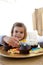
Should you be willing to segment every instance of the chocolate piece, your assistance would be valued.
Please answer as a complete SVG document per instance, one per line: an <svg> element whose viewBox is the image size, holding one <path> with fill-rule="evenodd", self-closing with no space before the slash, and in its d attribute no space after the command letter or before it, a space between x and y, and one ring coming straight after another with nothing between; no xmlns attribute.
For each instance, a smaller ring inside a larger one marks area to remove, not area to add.
<svg viewBox="0 0 43 65"><path fill-rule="evenodd" d="M6 43L4 43L4 50L7 51L10 49L11 49L13 48Z"/></svg>
<svg viewBox="0 0 43 65"><path fill-rule="evenodd" d="M37 45L31 45L31 48L37 48L39 46Z"/></svg>
<svg viewBox="0 0 43 65"><path fill-rule="evenodd" d="M39 46L43 48L43 42L38 42L38 44L41 45Z"/></svg>
<svg viewBox="0 0 43 65"><path fill-rule="evenodd" d="M29 54L29 51L31 48L32 47L27 44L22 43L20 46L20 47L19 51L20 49L20 54Z"/></svg>

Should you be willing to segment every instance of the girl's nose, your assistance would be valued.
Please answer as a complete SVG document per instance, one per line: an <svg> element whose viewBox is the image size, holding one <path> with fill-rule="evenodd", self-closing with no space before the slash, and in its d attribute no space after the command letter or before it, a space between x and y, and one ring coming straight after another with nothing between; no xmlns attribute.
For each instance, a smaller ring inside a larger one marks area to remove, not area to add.
<svg viewBox="0 0 43 65"><path fill-rule="evenodd" d="M16 33L19 35L20 35L20 32Z"/></svg>

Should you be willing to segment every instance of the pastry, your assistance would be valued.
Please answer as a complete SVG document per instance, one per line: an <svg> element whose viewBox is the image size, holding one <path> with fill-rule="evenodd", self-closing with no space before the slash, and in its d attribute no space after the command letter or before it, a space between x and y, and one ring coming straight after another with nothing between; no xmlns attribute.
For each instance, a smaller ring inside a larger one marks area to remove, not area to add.
<svg viewBox="0 0 43 65"><path fill-rule="evenodd" d="M29 45L25 43L21 43L19 50L20 50L20 54L29 54L29 50L31 49L31 45L30 47Z"/></svg>
<svg viewBox="0 0 43 65"><path fill-rule="evenodd" d="M21 52L16 48L15 48L13 49L8 50L8 53L15 54L17 54Z"/></svg>

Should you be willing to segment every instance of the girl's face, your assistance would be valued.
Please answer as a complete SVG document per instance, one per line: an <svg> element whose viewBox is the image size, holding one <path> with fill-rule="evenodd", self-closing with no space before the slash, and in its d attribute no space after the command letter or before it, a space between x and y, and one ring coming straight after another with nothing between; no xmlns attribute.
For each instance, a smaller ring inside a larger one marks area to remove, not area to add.
<svg viewBox="0 0 43 65"><path fill-rule="evenodd" d="M14 27L13 34L13 36L18 38L18 40L22 40L24 37L24 27L16 27L18 26Z"/></svg>

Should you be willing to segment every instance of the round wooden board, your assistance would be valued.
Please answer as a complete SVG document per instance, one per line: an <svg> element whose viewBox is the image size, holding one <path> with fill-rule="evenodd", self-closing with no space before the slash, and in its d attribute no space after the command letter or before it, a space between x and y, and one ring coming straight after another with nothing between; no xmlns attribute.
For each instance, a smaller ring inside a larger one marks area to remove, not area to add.
<svg viewBox="0 0 43 65"><path fill-rule="evenodd" d="M24 54L11 54L3 50L3 47L0 47L0 55L4 57L13 58L26 58L38 56L43 55L43 51L42 53L36 53L38 54L33 53L25 55L26 54L22 55Z"/></svg>

